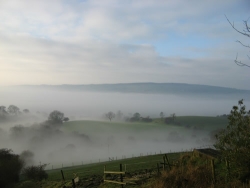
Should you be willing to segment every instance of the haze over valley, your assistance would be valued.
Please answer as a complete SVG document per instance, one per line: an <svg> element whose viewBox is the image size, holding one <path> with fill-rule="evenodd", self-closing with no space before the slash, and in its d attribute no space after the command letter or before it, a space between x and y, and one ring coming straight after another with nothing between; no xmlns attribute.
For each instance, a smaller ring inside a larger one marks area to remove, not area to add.
<svg viewBox="0 0 250 188"><path fill-rule="evenodd" d="M32 151L35 156L33 160L34 164L44 163L54 165L54 168L64 165L68 165L95 162L109 160L109 158L120 158L151 154L163 152L189 150L196 147L207 146L212 146L213 142L212 133L226 125L227 117L215 117L225 114L229 114L231 107L237 103L238 99L243 96L247 99L250 95L250 91L200 85L184 84L160 84L159 90L157 88L159 84L149 83L138 83L136 84L126 84L79 86L23 86L1 87L0 97L5 103L1 105L8 107L11 104L17 106L21 110L26 109L30 110L28 114L24 113L12 116L7 120L2 119L0 126L1 128L0 147L13 149L15 152L20 153L26 150ZM65 117L69 117L70 122L65 122L61 125L48 125L45 123L48 119L49 114L54 110L58 110L64 113ZM209 119L200 120L200 124L195 121L185 121L180 116L209 116L212 118L222 118L222 123L208 125ZM132 122L128 121L137 111L141 117L157 118L160 122L142 123L144 122ZM165 118L170 117L174 112L176 115L176 120L177 124L169 125L165 124ZM110 111L117 113L120 111L122 115L119 119L118 116L110 121L105 115ZM160 112L163 112L164 118L160 118ZM245 104L249 104L249 100L245 100Z"/></svg>

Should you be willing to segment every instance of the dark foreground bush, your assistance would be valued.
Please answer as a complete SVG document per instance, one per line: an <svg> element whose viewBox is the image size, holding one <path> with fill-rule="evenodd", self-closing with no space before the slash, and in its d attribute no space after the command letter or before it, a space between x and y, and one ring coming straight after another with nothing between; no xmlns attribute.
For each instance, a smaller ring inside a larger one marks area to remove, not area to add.
<svg viewBox="0 0 250 188"><path fill-rule="evenodd" d="M48 178L48 174L46 173L44 169L46 166L46 164L42 165L36 166L31 166L24 168L23 173L23 174L27 179L31 180L40 181L44 179L47 179Z"/></svg>
<svg viewBox="0 0 250 188"><path fill-rule="evenodd" d="M14 183L17 183L19 180L19 175L21 170L23 166L23 162L19 159L19 156L12 153L12 150L8 149L0 149L0 187L6 187Z"/></svg>

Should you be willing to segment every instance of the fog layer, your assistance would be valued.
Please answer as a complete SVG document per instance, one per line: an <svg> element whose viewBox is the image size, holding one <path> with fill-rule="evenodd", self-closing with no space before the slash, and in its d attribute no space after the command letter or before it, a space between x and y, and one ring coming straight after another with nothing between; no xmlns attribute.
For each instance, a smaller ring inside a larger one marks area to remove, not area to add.
<svg viewBox="0 0 250 188"><path fill-rule="evenodd" d="M188 115L213 116L229 113L233 105L236 105L241 96L234 95L224 96L194 96L151 94L96 93L84 92L75 92L48 90L23 90L5 89L0 92L1 105L6 107L11 104L18 106L21 109L29 109L31 115L12 122L1 122L0 128L0 148L10 148L16 153L20 153L25 150L31 150L34 154L34 164L45 163L49 163L48 168L58 168L62 166L77 165L84 163L103 161L107 161L111 158L120 158L158 153L162 152L179 151L212 144L210 136L208 131L200 130L193 128L186 128L182 126L159 125L155 126L145 123L145 126L132 126L128 123L124 124L112 122L111 125L101 122L96 122L92 126L91 121L75 126L69 126L70 122L64 124L60 126L49 127L42 124L47 118L49 113L54 110L58 110L64 113L71 121L82 119L101 119L108 122L109 120L102 115L110 111L116 112L120 109L124 116L132 116L135 112L139 112L143 117L149 116L153 118L159 118L160 112L164 112L166 117L174 113L178 116ZM249 101L245 99L245 104L249 107Z"/></svg>

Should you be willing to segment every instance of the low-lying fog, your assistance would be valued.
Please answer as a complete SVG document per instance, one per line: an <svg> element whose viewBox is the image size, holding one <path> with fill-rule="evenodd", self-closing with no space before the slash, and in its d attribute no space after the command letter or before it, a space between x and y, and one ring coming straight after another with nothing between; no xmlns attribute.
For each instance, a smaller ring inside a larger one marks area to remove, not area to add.
<svg viewBox="0 0 250 188"><path fill-rule="evenodd" d="M213 116L229 113L233 105L237 105L238 100L242 98L238 96L220 96L211 98L204 96L181 96L149 94L96 93L91 93L33 90L20 90L6 89L0 92L0 106L16 105L20 110L29 109L30 113L19 118L14 121L6 122L0 121L0 148L8 148L19 154L24 150L28 150L34 153L33 164L46 163L51 163L47 168L51 168L51 164L56 168L63 166L78 165L84 163L103 161L113 158L129 157L163 152L189 150L195 147L212 144L209 132L195 129L187 129L177 126L149 126L145 122L145 127L135 128L128 126L107 126L106 124L94 125L91 131L87 124L81 126L84 127L78 130L72 129L63 125L58 127L50 127L42 126L41 123L47 120L49 113L55 110L59 110L72 120L87 119L94 119L98 120L102 119L104 114L110 111L116 112L121 109L123 116L131 117L135 112L139 112L143 117L149 116L153 118L159 117L160 112L164 112L167 117L174 112L177 117L186 115ZM250 103L246 100L244 104L248 107Z"/></svg>
<svg viewBox="0 0 250 188"><path fill-rule="evenodd" d="M15 105L22 109L26 108L33 112L44 112L48 113L56 109L62 111L68 116L75 116L76 119L83 118L81 119L91 118L95 119L98 118L108 111L116 111L121 110L125 116L131 114L138 112L143 116L159 117L159 113L162 111L168 115L174 113L180 116L186 115L213 116L229 112L233 105L237 105L238 100L245 99L244 103L250 105L249 96L233 95L202 95L197 94L192 96L188 95L174 95L158 94L118 93L101 93L79 92L61 91L51 90L14 88L2 87L0 90L0 95L1 105L8 106L11 104Z"/></svg>

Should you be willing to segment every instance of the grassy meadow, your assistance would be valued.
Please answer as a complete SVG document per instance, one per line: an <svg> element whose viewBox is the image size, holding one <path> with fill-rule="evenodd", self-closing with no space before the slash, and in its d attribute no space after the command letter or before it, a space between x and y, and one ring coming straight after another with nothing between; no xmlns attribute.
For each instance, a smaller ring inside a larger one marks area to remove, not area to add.
<svg viewBox="0 0 250 188"><path fill-rule="evenodd" d="M197 116L179 116L181 117L177 117L175 121L180 123L181 125L182 126L173 125L169 125L165 124L164 119L159 118L153 119L153 121L149 123L143 122L118 122L114 120L110 121L106 120L107 121L82 120L75 121L71 121L64 123L64 125L63 130L72 131L83 131L89 134L92 133L101 132L105 132L109 130L118 130L122 131L129 130L137 131L154 130L156 129L163 130L169 127L173 128L176 127L177 129L181 129L186 126L188 125L191 127L196 127L203 130L207 130L209 131L214 130L219 128L223 128L227 125L228 121L228 119L224 117L219 117Z"/></svg>
<svg viewBox="0 0 250 188"><path fill-rule="evenodd" d="M127 174L145 174L146 170L153 170L152 174L157 172L157 163L160 164L163 160L163 154L156 154L158 155L153 155L137 157L119 160L110 161L91 164L75 166L76 167L68 167L59 169L49 170L47 172L49 176L47 181L42 182L42 187L49 188L52 184L54 188L55 187L60 187L64 185L72 186L72 178L74 178L74 174L80 177L81 181L91 181L91 179L97 178L102 179L103 175L104 167L105 165L107 171L119 171L120 164L122 164L123 169ZM169 153L168 156L169 162L172 163L172 161L177 160L182 153ZM114 184L106 184L105 188L106 187L118 187ZM63 170L65 181L62 182L61 170ZM137 187L133 184L129 184L125 187ZM126 178L123 180L126 182Z"/></svg>
<svg viewBox="0 0 250 188"><path fill-rule="evenodd" d="M82 120L65 122L62 128L62 131L67 132L74 132L85 133L91 137L95 135L104 135L120 133L133 133L139 135L145 132L152 132L157 131L164 135L171 131L175 130L184 134L189 131L200 130L209 132L226 126L228 121L227 118L221 117L211 117L189 116L184 116L180 117L177 117L175 121L179 124L165 124L163 119L158 118L149 123L141 122L122 122L103 120L104 121ZM136 174L146 170L147 169L155 169L156 171L157 164L163 161L163 153L158 152L154 152L146 154L141 154L145 156L135 156L127 155L126 158L110 161L101 160L100 162L93 160L93 163L83 164L76 163L70 167L54 166L54 169L47 170L48 176L48 180L40 182L39 186L46 188L53 187L58 188L64 185L70 187L75 174L80 178L82 182L88 182L93 180L91 179L97 179L101 180L103 176L104 164L108 171L119 171L119 164L123 164L123 169L126 168L126 172ZM182 152L176 153L167 153L170 162L179 158ZM62 181L61 169L64 171L65 181ZM107 187L117 186L110 184ZM132 185L127 186L128 187L136 187Z"/></svg>

